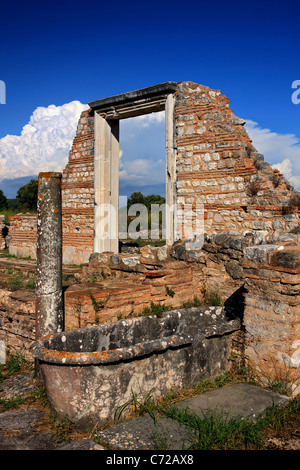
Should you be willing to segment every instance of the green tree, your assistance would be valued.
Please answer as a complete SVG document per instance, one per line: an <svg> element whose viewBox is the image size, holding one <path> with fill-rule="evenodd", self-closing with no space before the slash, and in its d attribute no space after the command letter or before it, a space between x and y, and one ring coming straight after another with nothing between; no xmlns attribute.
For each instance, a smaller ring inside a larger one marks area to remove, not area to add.
<svg viewBox="0 0 300 470"><path fill-rule="evenodd" d="M128 200L128 209L131 205L136 204L142 204L146 206L149 210L151 208L151 204L164 204L165 202L165 198L159 195L156 195L152 194L147 196L145 196L140 192L133 192Z"/></svg>
<svg viewBox="0 0 300 470"><path fill-rule="evenodd" d="M149 209L151 208L151 204L157 204L161 205L165 203L165 198L159 195L150 194L152 195L145 196L145 204L148 208Z"/></svg>
<svg viewBox="0 0 300 470"><path fill-rule="evenodd" d="M0 190L0 210L3 210L8 208L8 201L2 190Z"/></svg>
<svg viewBox="0 0 300 470"><path fill-rule="evenodd" d="M38 184L38 180L32 179L31 180L31 181L18 189L16 198L17 200L18 206L23 210L36 210L37 206Z"/></svg>

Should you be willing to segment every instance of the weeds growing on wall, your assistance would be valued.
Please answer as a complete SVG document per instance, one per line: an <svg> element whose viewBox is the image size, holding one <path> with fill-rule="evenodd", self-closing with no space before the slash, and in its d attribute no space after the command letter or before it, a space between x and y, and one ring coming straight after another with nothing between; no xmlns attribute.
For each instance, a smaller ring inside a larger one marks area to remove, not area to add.
<svg viewBox="0 0 300 470"><path fill-rule="evenodd" d="M150 305L150 307L145 307L140 314L140 316L155 315L159 318L162 316L163 312L168 311L170 308L164 304L160 304L158 303L156 304L152 301Z"/></svg>
<svg viewBox="0 0 300 470"><path fill-rule="evenodd" d="M93 293L89 293L92 303L93 308L95 312L95 322L98 323L100 319L99 318L99 311L104 308L105 302L105 300L99 300L97 301L93 295L91 294Z"/></svg>

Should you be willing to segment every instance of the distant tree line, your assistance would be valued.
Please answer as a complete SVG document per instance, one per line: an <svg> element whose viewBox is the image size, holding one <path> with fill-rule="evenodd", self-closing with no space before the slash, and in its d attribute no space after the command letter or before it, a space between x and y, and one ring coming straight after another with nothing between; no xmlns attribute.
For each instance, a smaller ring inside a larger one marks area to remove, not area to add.
<svg viewBox="0 0 300 470"><path fill-rule="evenodd" d="M151 194L147 196L145 196L140 192L133 192L128 200L127 205L128 208L134 204L141 204L147 207L148 210L152 209L151 208L151 204L158 204L160 205L165 203L165 199L163 196Z"/></svg>
<svg viewBox="0 0 300 470"><path fill-rule="evenodd" d="M35 211L37 207L38 184L38 180L34 179L31 179L30 182L24 185L18 189L17 194L15 199L8 199L4 194L2 190L0 190L0 211L9 209L13 211L18 211L22 212L27 211ZM151 208L151 204L158 204L160 205L165 203L165 199L163 196L157 195L152 194L145 196L140 192L133 192L128 200L127 205L128 208L134 204L141 204L147 207L149 211Z"/></svg>

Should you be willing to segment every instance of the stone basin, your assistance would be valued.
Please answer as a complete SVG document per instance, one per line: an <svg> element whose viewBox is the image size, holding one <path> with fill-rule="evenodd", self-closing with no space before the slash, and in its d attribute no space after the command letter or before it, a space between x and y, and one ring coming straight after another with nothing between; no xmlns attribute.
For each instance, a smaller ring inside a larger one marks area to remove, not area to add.
<svg viewBox="0 0 300 470"><path fill-rule="evenodd" d="M182 309L165 312L160 319L156 315L139 317L72 330L45 337L31 345L32 354L39 362L49 401L55 412L62 416L66 416L80 428L89 428L112 419L117 409L135 396L142 400L149 394L154 398L162 396L172 389L191 385L201 379L214 377L224 372L228 367L231 349L232 333L240 328L240 320L227 320L224 307L200 307L188 309Z"/></svg>

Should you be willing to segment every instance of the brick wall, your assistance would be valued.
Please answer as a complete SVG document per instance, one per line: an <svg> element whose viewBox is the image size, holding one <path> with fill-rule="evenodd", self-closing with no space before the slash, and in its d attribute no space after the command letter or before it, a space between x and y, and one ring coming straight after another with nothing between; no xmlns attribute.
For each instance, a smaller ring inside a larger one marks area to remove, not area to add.
<svg viewBox="0 0 300 470"><path fill-rule="evenodd" d="M34 259L36 258L36 248L37 228L36 213L29 213L27 214L18 214L14 216L10 216L9 219L10 223L9 228L9 236L10 240L9 245L9 253L17 257L30 257Z"/></svg>
<svg viewBox="0 0 300 470"><path fill-rule="evenodd" d="M62 177L62 210L63 232L63 262L79 264L87 262L89 257L93 250L94 216L94 139L93 128L94 120L89 115L89 110L82 113L78 123L77 130L69 156L69 161L64 170Z"/></svg>
<svg viewBox="0 0 300 470"><path fill-rule="evenodd" d="M93 118L89 118L89 111L84 111L81 116L78 123L76 134L69 156L69 161L63 172L62 179L62 213L63 235L63 262L67 264L77 264L86 263L93 250L94 216L94 147ZM10 254L20 257L29 257L36 258L36 214L20 214L10 217Z"/></svg>

